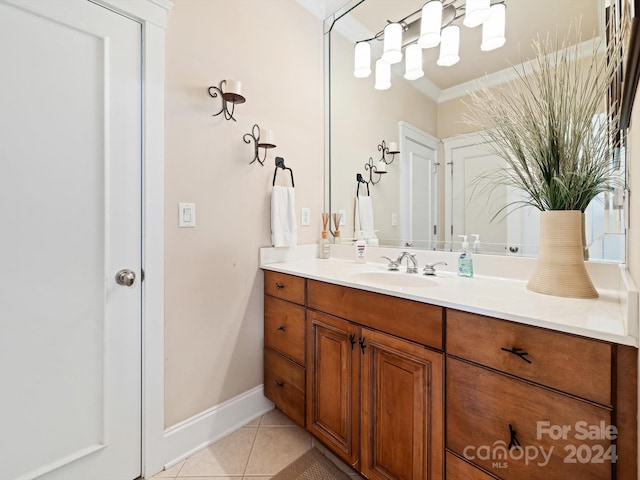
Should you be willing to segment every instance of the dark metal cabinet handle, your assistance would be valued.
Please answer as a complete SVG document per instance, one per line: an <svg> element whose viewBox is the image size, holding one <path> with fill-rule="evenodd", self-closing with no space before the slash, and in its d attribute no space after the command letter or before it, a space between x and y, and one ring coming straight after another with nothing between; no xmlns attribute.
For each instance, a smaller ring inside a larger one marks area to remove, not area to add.
<svg viewBox="0 0 640 480"><path fill-rule="evenodd" d="M511 353L519 357L526 362L530 364L533 362L524 356L528 355L528 352L524 352L523 353L522 348L513 347L509 349L502 347L501 350L506 352Z"/></svg>
<svg viewBox="0 0 640 480"><path fill-rule="evenodd" d="M361 350L362 354L364 354L366 346L365 342L365 338L363 337L359 339L359 343Z"/></svg>
<svg viewBox="0 0 640 480"><path fill-rule="evenodd" d="M279 331L286 332L286 327L283 325L281 325L277 330Z"/></svg>
<svg viewBox="0 0 640 480"><path fill-rule="evenodd" d="M509 451L513 448L517 449L521 448L521 444L517 438L517 433L513 428L512 424L509 424L510 441L508 447Z"/></svg>
<svg viewBox="0 0 640 480"><path fill-rule="evenodd" d="M279 289L284 289L285 287L285 285L279 282L276 282L275 285L276 289L281 290Z"/></svg>
<svg viewBox="0 0 640 480"><path fill-rule="evenodd" d="M356 336L355 334L351 334L350 336L349 334L349 340L351 344L351 348L353 352L354 346L356 342L355 338Z"/></svg>
<svg viewBox="0 0 640 480"><path fill-rule="evenodd" d="M282 382L276 379L275 381L275 385L280 388L283 388L284 386L284 382Z"/></svg>

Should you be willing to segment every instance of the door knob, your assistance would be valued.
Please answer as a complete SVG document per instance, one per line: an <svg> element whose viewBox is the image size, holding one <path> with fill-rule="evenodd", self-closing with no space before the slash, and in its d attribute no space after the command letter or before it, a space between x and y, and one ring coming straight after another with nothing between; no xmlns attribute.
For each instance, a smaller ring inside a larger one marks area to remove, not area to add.
<svg viewBox="0 0 640 480"><path fill-rule="evenodd" d="M122 269L116 273L115 278L117 284L130 287L134 285L136 276L134 272L128 269Z"/></svg>

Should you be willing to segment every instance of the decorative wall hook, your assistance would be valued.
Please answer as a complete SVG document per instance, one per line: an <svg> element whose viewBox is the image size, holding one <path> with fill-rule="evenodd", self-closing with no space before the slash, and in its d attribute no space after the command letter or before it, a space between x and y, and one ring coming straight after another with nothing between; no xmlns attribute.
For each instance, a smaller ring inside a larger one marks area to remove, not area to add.
<svg viewBox="0 0 640 480"><path fill-rule="evenodd" d="M242 136L245 143L250 144L253 139L254 146L254 157L250 164L251 164L257 161L263 166L266 159L267 149L275 148L273 132L271 130L263 129L261 139L261 128L256 124L253 125L251 133L247 133ZM259 149L261 146L264 150L264 156L261 160L259 157Z"/></svg>
<svg viewBox="0 0 640 480"><path fill-rule="evenodd" d="M383 152L379 162L383 162L387 165L392 163L396 154L400 153L398 146L396 142L390 142L388 148L384 139L378 146L378 151ZM386 157L387 155L391 155L391 159L388 161ZM380 170L380 168L377 169Z"/></svg>
<svg viewBox="0 0 640 480"><path fill-rule="evenodd" d="M212 98L216 98L220 95L222 102L222 108L212 116L217 116L224 113L224 119L236 121L233 115L235 107L235 104L240 104L246 101L245 97L241 93L241 82L234 80L222 80L218 86L212 86L208 88L208 93ZM231 103L231 110L229 110L228 104Z"/></svg>
<svg viewBox="0 0 640 480"><path fill-rule="evenodd" d="M364 166L365 170L369 171L369 179L370 177L369 183L374 185L380 182L382 174L386 174L386 163L382 160L378 162L378 166L376 167L373 162L373 158L371 156L368 161ZM374 173L378 174L377 180L372 179Z"/></svg>

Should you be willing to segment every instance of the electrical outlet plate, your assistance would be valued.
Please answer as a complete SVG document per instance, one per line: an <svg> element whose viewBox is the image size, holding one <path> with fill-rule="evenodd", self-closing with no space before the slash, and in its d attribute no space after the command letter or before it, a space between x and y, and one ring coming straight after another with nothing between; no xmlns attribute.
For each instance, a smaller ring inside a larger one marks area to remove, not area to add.
<svg viewBox="0 0 640 480"><path fill-rule="evenodd" d="M310 224L310 208L302 208L301 211L301 225L304 226L309 226Z"/></svg>
<svg viewBox="0 0 640 480"><path fill-rule="evenodd" d="M340 219L339 226L345 226L346 224L346 211L342 209L340 210L338 210L339 216L340 214Z"/></svg>

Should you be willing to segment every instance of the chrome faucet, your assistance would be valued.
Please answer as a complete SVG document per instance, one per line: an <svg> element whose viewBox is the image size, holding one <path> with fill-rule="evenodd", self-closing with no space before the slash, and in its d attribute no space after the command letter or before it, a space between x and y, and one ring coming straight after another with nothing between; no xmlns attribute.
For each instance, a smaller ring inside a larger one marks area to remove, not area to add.
<svg viewBox="0 0 640 480"><path fill-rule="evenodd" d="M390 271L398 271L400 265L399 261L390 259L389 257L384 256L380 257L388 260L389 264L387 266L387 270Z"/></svg>
<svg viewBox="0 0 640 480"><path fill-rule="evenodd" d="M400 265L403 259L407 258L407 266L406 273L418 273L418 263L415 255L405 251L400 254L397 260L398 265L399 263Z"/></svg>
<svg viewBox="0 0 640 480"><path fill-rule="evenodd" d="M435 266L440 265L447 265L447 263L442 261L441 262L437 262L432 264L426 264L423 270L423 274L426 275L435 275L436 271Z"/></svg>

